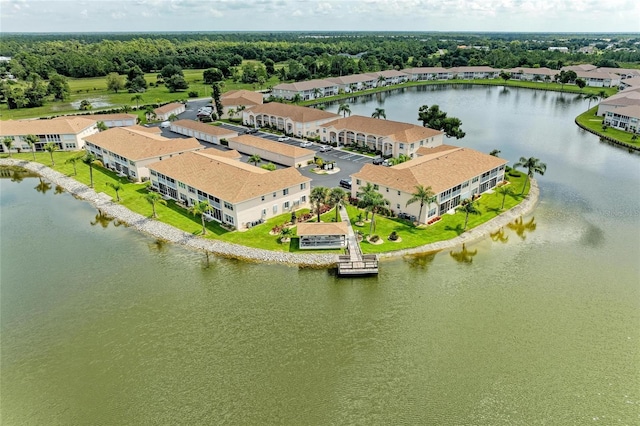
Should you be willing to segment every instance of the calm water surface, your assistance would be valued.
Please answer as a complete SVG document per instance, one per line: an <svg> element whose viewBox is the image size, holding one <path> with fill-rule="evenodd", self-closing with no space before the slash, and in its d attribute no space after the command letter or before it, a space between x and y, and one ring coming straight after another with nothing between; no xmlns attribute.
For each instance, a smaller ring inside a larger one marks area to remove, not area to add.
<svg viewBox="0 0 640 426"><path fill-rule="evenodd" d="M567 425L640 424L640 157L602 143L574 126L573 119L587 103L568 95L491 87L437 88L356 100L351 111L368 115L383 106L389 119L415 122L419 105L436 103L451 115L461 118L468 137L456 143L486 151L498 148L509 161L534 155L548 164L548 173L539 179L542 193L541 203L520 229L512 229L460 251L383 262L379 278L337 279L331 271L253 264L215 258L159 243L122 226L98 220L92 207L52 188L43 194L38 178L0 179L0 240L1 412L3 425L138 424L336 424Z"/></svg>

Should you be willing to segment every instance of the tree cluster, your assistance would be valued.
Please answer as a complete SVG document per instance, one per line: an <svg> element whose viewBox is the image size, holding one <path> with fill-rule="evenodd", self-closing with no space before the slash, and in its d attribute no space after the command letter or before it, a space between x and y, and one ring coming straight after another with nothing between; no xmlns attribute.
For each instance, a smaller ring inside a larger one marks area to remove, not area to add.
<svg viewBox="0 0 640 426"><path fill-rule="evenodd" d="M455 117L447 117L447 112L441 111L438 105L433 105L430 107L423 105L419 108L418 115L418 120L421 121L424 127L428 127L434 129L443 131L447 137L454 137L458 139L464 138L465 134L460 128L462 124L461 120Z"/></svg>

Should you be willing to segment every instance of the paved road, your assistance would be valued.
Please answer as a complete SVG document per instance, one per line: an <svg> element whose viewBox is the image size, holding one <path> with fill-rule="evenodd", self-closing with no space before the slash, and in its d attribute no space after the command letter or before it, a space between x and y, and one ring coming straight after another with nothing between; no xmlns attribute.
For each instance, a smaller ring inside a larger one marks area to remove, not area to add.
<svg viewBox="0 0 640 426"><path fill-rule="evenodd" d="M305 148L316 151L316 155L327 161L335 161L339 172L331 174L318 174L311 172L314 166L307 166L298 170L304 175L312 179L312 187L319 186L336 187L341 179L350 179L350 175L360 170L365 163L371 163L373 159L372 157L337 149L325 152L320 152L322 144L315 143ZM180 119L185 119L196 120L197 111L201 107L210 104L210 100L205 99L201 100L189 101L186 107L186 111L179 116ZM292 137L286 141L278 142L280 135L259 131L253 135L284 144L300 146L303 140ZM248 127L224 123L222 127L236 131L240 134L244 134ZM186 137L172 132L168 129L162 129L162 135L169 138L181 138ZM226 148L200 141L203 146L225 150ZM248 156L243 154L241 161L247 162ZM277 168L282 168L286 166L276 164Z"/></svg>

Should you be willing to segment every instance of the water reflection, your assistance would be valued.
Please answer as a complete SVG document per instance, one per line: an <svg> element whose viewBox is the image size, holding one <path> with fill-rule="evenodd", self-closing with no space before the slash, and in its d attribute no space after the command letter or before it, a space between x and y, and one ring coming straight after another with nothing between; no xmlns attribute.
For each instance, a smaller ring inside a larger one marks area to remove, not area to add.
<svg viewBox="0 0 640 426"><path fill-rule="evenodd" d="M508 242L509 237L506 235L503 227L501 227L497 232L491 233L490 234L491 239L495 242L499 242L504 243Z"/></svg>
<svg viewBox="0 0 640 426"><path fill-rule="evenodd" d="M108 228L109 223L113 222L113 224L116 228L123 224L119 220L115 220L115 218L108 215L99 209L94 220L89 223L93 226L100 225L104 229Z"/></svg>
<svg viewBox="0 0 640 426"><path fill-rule="evenodd" d="M62 186L58 185L56 185L54 194L55 193L57 195L61 194L65 192L65 190Z"/></svg>
<svg viewBox="0 0 640 426"><path fill-rule="evenodd" d="M507 224L508 228L514 231L522 240L526 239L526 233L535 231L536 227L535 219L533 216L529 222L524 222L523 217L521 216L513 222Z"/></svg>
<svg viewBox="0 0 640 426"><path fill-rule="evenodd" d="M588 226L586 230L583 234L580 239L580 244L594 248L599 247L603 245L605 241L605 232L601 228L596 226L592 224L588 224Z"/></svg>
<svg viewBox="0 0 640 426"><path fill-rule="evenodd" d="M21 167L0 167L0 178L9 179L13 182L22 182L23 179L29 177L37 177L38 175L28 170Z"/></svg>
<svg viewBox="0 0 640 426"><path fill-rule="evenodd" d="M43 195L47 193L51 188L51 184L48 182L39 177L39 182L34 189L38 192L43 194Z"/></svg>
<svg viewBox="0 0 640 426"><path fill-rule="evenodd" d="M468 264L472 263L474 257L477 253L477 249L472 251L467 249L465 244L463 244L461 251L457 252L451 251L450 256L460 263L468 263Z"/></svg>
<svg viewBox="0 0 640 426"><path fill-rule="evenodd" d="M404 257L405 262L407 263L410 268L416 269L427 270L435 258L436 254L434 251L434 253L422 254L407 256Z"/></svg>

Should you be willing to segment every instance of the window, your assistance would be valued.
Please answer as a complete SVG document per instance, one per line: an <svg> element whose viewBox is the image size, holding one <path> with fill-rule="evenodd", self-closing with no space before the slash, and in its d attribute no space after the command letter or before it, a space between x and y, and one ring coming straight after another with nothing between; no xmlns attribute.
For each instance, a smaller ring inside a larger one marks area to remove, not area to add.
<svg viewBox="0 0 640 426"><path fill-rule="evenodd" d="M401 191L397 191L397 195L400 196L401 195Z"/></svg>
<svg viewBox="0 0 640 426"><path fill-rule="evenodd" d="M399 149L403 150L404 148L404 144L402 143L399 144Z"/></svg>
<svg viewBox="0 0 640 426"><path fill-rule="evenodd" d="M400 204L397 204L396 207L398 209L402 208L401 207Z"/></svg>
<svg viewBox="0 0 640 426"><path fill-rule="evenodd" d="M467 188L469 185L469 181L465 181L462 185L462 188Z"/></svg>
<svg viewBox="0 0 640 426"><path fill-rule="evenodd" d="M290 205L290 203L291 202L287 201L283 204L283 209L285 210L289 209Z"/></svg>
<svg viewBox="0 0 640 426"><path fill-rule="evenodd" d="M74 149L76 148L76 144L74 143L66 143L65 146L66 149Z"/></svg>
<svg viewBox="0 0 640 426"><path fill-rule="evenodd" d="M386 191L388 193L389 193L389 189L387 186Z"/></svg>
<svg viewBox="0 0 640 426"><path fill-rule="evenodd" d="M301 185L300 183L300 189L302 190L306 189L306 183L302 183Z"/></svg>
<svg viewBox="0 0 640 426"><path fill-rule="evenodd" d="M272 209L274 214L278 212L278 206L274 204Z"/></svg>
<svg viewBox="0 0 640 426"><path fill-rule="evenodd" d="M157 176L157 172L154 170L150 170L150 174L153 176Z"/></svg>
<svg viewBox="0 0 640 426"><path fill-rule="evenodd" d="M266 216L267 212L267 211L266 209L262 209L262 213L261 211L262 216Z"/></svg>
<svg viewBox="0 0 640 426"><path fill-rule="evenodd" d="M261 196L261 201L265 201L265 196L263 196L265 195Z"/></svg>
<svg viewBox="0 0 640 426"><path fill-rule="evenodd" d="M304 203L306 203L306 196L302 196L301 198L301 202Z"/></svg>
<svg viewBox="0 0 640 426"><path fill-rule="evenodd" d="M225 201L224 203L224 207L229 210L233 210L233 205L228 202Z"/></svg>
<svg viewBox="0 0 640 426"><path fill-rule="evenodd" d="M187 188L186 187L186 185L184 183L180 182L178 182L179 187L183 189Z"/></svg>
<svg viewBox="0 0 640 426"><path fill-rule="evenodd" d="M285 196L289 194L289 189L287 188L283 190L283 196Z"/></svg>
<svg viewBox="0 0 640 426"><path fill-rule="evenodd" d="M356 183L357 185L361 185L361 180L360 179L356 179Z"/></svg>
<svg viewBox="0 0 640 426"><path fill-rule="evenodd" d="M472 179L472 183L474 183L478 182L479 178L477 176Z"/></svg>
<svg viewBox="0 0 640 426"><path fill-rule="evenodd" d="M196 192L195 188L194 188L190 186L188 186L188 191L191 193L196 193Z"/></svg>
<svg viewBox="0 0 640 426"><path fill-rule="evenodd" d="M233 217L226 214L224 216L225 222L230 224L233 225L234 223L234 219Z"/></svg>
<svg viewBox="0 0 640 426"><path fill-rule="evenodd" d="M410 149L414 150L412 149L414 149L414 145L416 144L412 143L410 146Z"/></svg>
<svg viewBox="0 0 640 426"><path fill-rule="evenodd" d="M276 192L273 192L273 196L274 198L278 195L277 194Z"/></svg>

